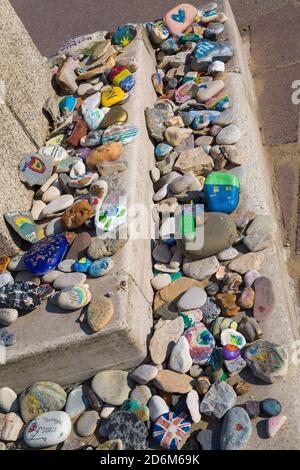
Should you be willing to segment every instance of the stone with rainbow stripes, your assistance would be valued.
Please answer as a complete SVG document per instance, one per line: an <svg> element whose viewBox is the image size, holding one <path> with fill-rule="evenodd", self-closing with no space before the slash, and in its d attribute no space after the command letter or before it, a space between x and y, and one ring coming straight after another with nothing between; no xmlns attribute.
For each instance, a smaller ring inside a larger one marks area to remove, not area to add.
<svg viewBox="0 0 300 470"><path fill-rule="evenodd" d="M135 84L135 80L133 76L129 70L125 67L120 65L119 66L115 66L110 73L108 77L112 82L114 86L119 86L123 91L128 92L133 88Z"/></svg>
<svg viewBox="0 0 300 470"><path fill-rule="evenodd" d="M76 286L64 288L59 295L57 299L57 305L65 310L70 310L74 311L82 308L88 304L91 300L91 294L87 285L76 285Z"/></svg>

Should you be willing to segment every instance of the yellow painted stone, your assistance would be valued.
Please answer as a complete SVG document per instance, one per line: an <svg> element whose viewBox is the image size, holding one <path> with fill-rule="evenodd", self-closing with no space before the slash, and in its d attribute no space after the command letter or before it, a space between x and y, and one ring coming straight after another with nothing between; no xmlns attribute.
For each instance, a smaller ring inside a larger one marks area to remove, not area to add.
<svg viewBox="0 0 300 470"><path fill-rule="evenodd" d="M106 128L113 124L120 123L126 123L128 118L128 113L124 109L119 106L114 106L114 107L110 109L110 111L106 114L104 118L101 122L101 128L105 129Z"/></svg>
<svg viewBox="0 0 300 470"><path fill-rule="evenodd" d="M48 145L60 145L64 139L65 138L64 134L60 134L50 139L45 143Z"/></svg>
<svg viewBox="0 0 300 470"><path fill-rule="evenodd" d="M102 106L106 107L110 107L119 102L123 100L125 96L125 93L120 87L114 86L106 90L102 93L101 102Z"/></svg>

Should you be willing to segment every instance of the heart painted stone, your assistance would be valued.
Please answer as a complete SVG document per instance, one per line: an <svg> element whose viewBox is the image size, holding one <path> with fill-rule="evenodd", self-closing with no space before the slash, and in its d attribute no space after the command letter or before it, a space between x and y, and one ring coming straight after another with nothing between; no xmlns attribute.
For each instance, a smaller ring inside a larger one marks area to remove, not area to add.
<svg viewBox="0 0 300 470"><path fill-rule="evenodd" d="M19 168L19 177L22 182L26 183L30 186L36 185L41 186L51 177L54 161L53 157L37 153L35 154L29 154L23 157L20 163Z"/></svg>
<svg viewBox="0 0 300 470"><path fill-rule="evenodd" d="M193 22L197 14L197 9L193 5L182 3L177 6L166 13L163 20L165 25L167 26L171 34L177 36L184 32Z"/></svg>
<svg viewBox="0 0 300 470"><path fill-rule="evenodd" d="M64 234L55 234L47 236L43 239L33 245L31 249L27 252L24 258L24 262L26 267L32 274L37 275L41 275L46 273L51 270L56 268L64 256L68 247L68 243L66 238Z"/></svg>

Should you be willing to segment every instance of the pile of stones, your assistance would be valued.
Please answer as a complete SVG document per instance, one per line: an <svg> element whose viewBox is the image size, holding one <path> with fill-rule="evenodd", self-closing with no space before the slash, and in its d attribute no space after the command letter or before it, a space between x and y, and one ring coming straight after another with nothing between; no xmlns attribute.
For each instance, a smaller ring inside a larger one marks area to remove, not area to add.
<svg viewBox="0 0 300 470"><path fill-rule="evenodd" d="M166 13L164 19L144 24L157 57L157 70L151 79L158 97L153 107L145 110L147 128L155 146L156 165L150 171L154 189L153 220L158 225L160 237L153 245L154 330L149 344L151 362L142 364L133 371L111 370L99 372L91 381L66 388L52 382L37 382L19 395L7 387L0 388L0 448L37 448L118 450L155 448L168 449L239 450L246 446L252 433L252 419L264 416L267 435L272 438L287 420L277 399L248 400L236 407L238 396L250 395L250 384L241 378L246 367L261 381L271 383L287 374L288 358L285 348L263 338L263 322L271 317L276 305L272 282L259 272L264 259L264 250L272 243L275 228L269 216L243 211L240 203L243 186L245 156L239 146L241 132L235 120L235 108L227 91L225 65L234 55L233 45L221 39L228 18L213 2L197 9L190 4L181 4ZM105 276L113 267L113 258L126 242L112 235L126 222L127 211L121 195L110 187L110 177L127 170L127 163L122 157L123 147L138 137L139 129L127 123L128 113L122 108L135 84L136 58L121 53L137 34L136 28L131 24L120 27L115 33L99 33L67 42L49 64L60 98L51 96L44 107L51 119L51 132L45 146L36 153L24 156L19 167L19 180L36 190L32 210L4 214L5 219L29 247L12 258L2 256L0 266L0 342L9 348L17 339L10 328L21 313L32 311L44 300L65 311L87 307L87 321L94 332L103 329L113 318L113 304L109 295L92 297L87 279Z"/></svg>

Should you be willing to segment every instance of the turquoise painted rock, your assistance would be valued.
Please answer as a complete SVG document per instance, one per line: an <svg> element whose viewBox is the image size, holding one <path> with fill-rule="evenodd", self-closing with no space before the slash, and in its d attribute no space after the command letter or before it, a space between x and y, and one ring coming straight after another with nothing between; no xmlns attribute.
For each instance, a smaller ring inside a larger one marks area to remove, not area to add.
<svg viewBox="0 0 300 470"><path fill-rule="evenodd" d="M93 263L93 261L88 258L84 257L81 258L72 265L72 270L76 272L79 272L86 273L90 267Z"/></svg>
<svg viewBox="0 0 300 470"><path fill-rule="evenodd" d="M112 39L112 43L120 46L125 47L136 37L137 33L137 31L135 27L131 25L126 25L118 28L116 32L113 36Z"/></svg>
<svg viewBox="0 0 300 470"><path fill-rule="evenodd" d="M87 110L84 114L84 119L90 131L95 131L99 128L104 117L104 113L101 109L97 108L92 108Z"/></svg>
<svg viewBox="0 0 300 470"><path fill-rule="evenodd" d="M271 398L267 398L269 399L264 399L260 404L260 409L263 414L268 416L271 417L277 416L280 414L281 410L281 405L279 401L275 399Z"/></svg>
<svg viewBox="0 0 300 470"><path fill-rule="evenodd" d="M43 239L33 245L31 248L26 254L24 258L24 262L27 270L36 275L40 275L45 274L50 271L56 268L57 266L63 258L67 250L68 246L68 242L64 234L55 234L47 236Z"/></svg>
<svg viewBox="0 0 300 470"><path fill-rule="evenodd" d="M65 96L61 101L60 100L59 107L61 114L68 114L73 112L76 106L77 102L77 98L71 95L67 95L69 96Z"/></svg>
<svg viewBox="0 0 300 470"><path fill-rule="evenodd" d="M31 420L45 412L60 410L65 406L67 395L63 388L57 384L52 382L37 382L28 389L23 392L19 397L20 409L23 421L27 422Z"/></svg>
<svg viewBox="0 0 300 470"><path fill-rule="evenodd" d="M162 142L155 147L155 156L158 158L163 158L169 155L173 148L172 146L166 143Z"/></svg>
<svg viewBox="0 0 300 470"><path fill-rule="evenodd" d="M113 260L109 257L105 257L101 259L94 261L90 266L88 270L88 274L93 277L98 278L96 277L101 277L109 273L113 267Z"/></svg>
<svg viewBox="0 0 300 470"><path fill-rule="evenodd" d="M126 411L133 413L142 421L149 421L150 417L150 415L149 408L145 405L134 399L129 399L125 401L124 401L119 410Z"/></svg>
<svg viewBox="0 0 300 470"><path fill-rule="evenodd" d="M128 124L120 125L116 124L108 127L104 132L102 138L102 144L105 144L109 142L113 142L120 141L124 145L128 144L138 137L139 133L139 129L136 127Z"/></svg>
<svg viewBox="0 0 300 470"><path fill-rule="evenodd" d="M170 37L162 42L160 45L160 49L170 54L175 54L181 50L181 45L178 39L173 37Z"/></svg>
<svg viewBox="0 0 300 470"><path fill-rule="evenodd" d="M224 419L221 435L220 445L222 450L240 450L244 449L247 443L250 438L252 431L252 425L248 414L244 408L239 407L235 407L228 411Z"/></svg>

